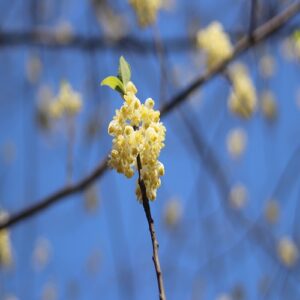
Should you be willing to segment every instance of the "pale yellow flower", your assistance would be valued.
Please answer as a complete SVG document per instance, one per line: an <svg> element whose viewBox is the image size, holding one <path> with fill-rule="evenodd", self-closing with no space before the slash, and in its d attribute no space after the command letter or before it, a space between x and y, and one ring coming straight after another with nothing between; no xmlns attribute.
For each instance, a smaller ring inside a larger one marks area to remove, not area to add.
<svg viewBox="0 0 300 300"><path fill-rule="evenodd" d="M8 267L11 266L13 261L12 256L12 252L10 239L8 230L7 229L3 229L1 230L0 231L0 266ZM0 221L4 221L8 216L5 212L0 212Z"/></svg>
<svg viewBox="0 0 300 300"><path fill-rule="evenodd" d="M278 202L274 200L270 200L269 202L268 200L265 210L265 216L268 222L272 224L276 223L278 220L280 211L279 209Z"/></svg>
<svg viewBox="0 0 300 300"><path fill-rule="evenodd" d="M156 21L158 11L162 6L162 1L160 0L129 0L130 5L132 6L136 14L138 21L139 25L142 27L146 27L155 23Z"/></svg>
<svg viewBox="0 0 300 300"><path fill-rule="evenodd" d="M81 109L82 105L82 101L81 96L78 92L74 91L69 83L65 82L62 82L58 96L52 101L49 104L48 110L51 118L56 119L60 118L63 116L73 116L77 114Z"/></svg>
<svg viewBox="0 0 300 300"><path fill-rule="evenodd" d="M245 186L241 184L237 184L233 186L230 191L229 200L232 207L236 209L240 209L244 207L247 201L247 190Z"/></svg>
<svg viewBox="0 0 300 300"><path fill-rule="evenodd" d="M229 153L233 158L237 158L241 156L245 150L245 149L247 142L247 135L243 128L236 128L231 130L230 130L227 136L226 145L227 143L227 149Z"/></svg>
<svg viewBox="0 0 300 300"><path fill-rule="evenodd" d="M137 156L140 155L142 167L141 172L141 177L145 184L148 198L153 201L156 197L156 192L161 183L160 177L164 175L164 166L158 159L161 150L164 146L165 134L166 130L164 126L160 121L160 112L153 109L154 105L154 99L148 98L143 105L136 96L137 90L132 82L128 82L125 88L124 102L121 108L117 110L115 115L108 127L108 133L114 137L112 150L110 155L109 166L117 170L117 172L122 173L127 177L131 178L137 168ZM142 200L140 187L137 183L136 190L136 194L139 200Z"/></svg>
<svg viewBox="0 0 300 300"><path fill-rule="evenodd" d="M180 222L182 215L182 207L181 203L178 199L174 198L174 199L169 200L166 204L164 211L164 218L166 225L172 227L176 225Z"/></svg>
<svg viewBox="0 0 300 300"><path fill-rule="evenodd" d="M272 91L267 90L263 92L261 96L261 106L263 114L268 120L272 120L276 119L277 115L277 105L276 103L274 93L273 95Z"/></svg>
<svg viewBox="0 0 300 300"><path fill-rule="evenodd" d="M198 48L202 50L205 53L207 66L210 69L215 66L222 62L223 60L227 59L231 56L233 52L233 48L228 35L224 32L222 24L218 22L212 22L209 26L202 30L198 31L196 39Z"/></svg>
<svg viewBox="0 0 300 300"><path fill-rule="evenodd" d="M260 73L263 78L269 78L274 75L274 74L276 70L276 62L273 56L269 54L268 54L261 56L259 63L259 69Z"/></svg>
<svg viewBox="0 0 300 300"><path fill-rule="evenodd" d="M284 265L288 267L292 267L296 262L298 259L299 253L298 248L292 239L288 237L282 237L278 242L277 249L277 253L279 258Z"/></svg>
<svg viewBox="0 0 300 300"><path fill-rule="evenodd" d="M231 111L235 114L243 118L248 118L252 115L256 108L257 101L255 88L249 76L248 71L245 65L237 63L230 69L229 75L233 85L232 90L230 94L228 104Z"/></svg>

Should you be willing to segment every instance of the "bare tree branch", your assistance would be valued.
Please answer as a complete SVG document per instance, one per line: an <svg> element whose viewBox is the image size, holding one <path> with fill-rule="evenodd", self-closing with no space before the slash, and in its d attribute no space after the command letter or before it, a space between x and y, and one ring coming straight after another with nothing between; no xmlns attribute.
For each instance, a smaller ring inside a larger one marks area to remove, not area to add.
<svg viewBox="0 0 300 300"><path fill-rule="evenodd" d="M165 292L164 287L162 273L159 260L158 249L159 245L156 236L153 218L152 219L151 211L148 198L147 196L145 183L141 177L141 171L142 167L141 162L140 155L137 156L138 174L139 174L138 179L139 186L141 190L142 198L143 202L143 206L146 216L148 224L151 237L153 251L153 255L152 258L154 263L156 274L159 291L159 299L162 300L166 300Z"/></svg>
<svg viewBox="0 0 300 300"><path fill-rule="evenodd" d="M160 109L162 117L166 115L179 105L198 88L208 82L222 72L227 66L231 62L241 54L250 48L269 37L280 29L292 18L300 11L300 1L297 1L289 6L287 9L256 29L253 33L253 37L251 39L247 36L243 37L237 44L232 55L223 62L201 76L197 78L188 86L182 91L177 94ZM14 214L5 221L0 223L0 230L8 227L28 218L45 209L51 205L66 197L79 192L83 190L95 180L103 175L107 168L106 163L108 158L105 158L91 174L76 184L70 186L62 189L44 199L39 201L38 203L15 214ZM0 45L1 43L1 36L0 38Z"/></svg>
<svg viewBox="0 0 300 300"><path fill-rule="evenodd" d="M10 217L0 224L0 230L5 228L16 224L30 217L31 217L63 199L68 196L81 192L85 189L97 179L103 175L107 169L107 158L105 158L88 176L77 183L68 186L59 190L53 194L38 202L38 203L28 207L18 213L14 214Z"/></svg>

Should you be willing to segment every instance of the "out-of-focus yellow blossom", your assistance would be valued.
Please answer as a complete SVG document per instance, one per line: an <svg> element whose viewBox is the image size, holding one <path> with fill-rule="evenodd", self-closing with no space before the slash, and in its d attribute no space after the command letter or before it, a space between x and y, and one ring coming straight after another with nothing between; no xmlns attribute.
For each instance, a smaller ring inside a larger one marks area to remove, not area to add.
<svg viewBox="0 0 300 300"><path fill-rule="evenodd" d="M49 104L49 116L55 119L61 118L63 115L72 116L78 113L80 110L82 106L82 102L81 95L73 90L70 84L66 82L62 82L58 96Z"/></svg>
<svg viewBox="0 0 300 300"><path fill-rule="evenodd" d="M58 297L57 284L56 284L53 282L47 282L44 286L42 291L41 300L54 300L58 299Z"/></svg>
<svg viewBox="0 0 300 300"><path fill-rule="evenodd" d="M294 43L292 39L293 38L288 37L282 40L281 45L280 49L283 57L288 61L293 61L296 57Z"/></svg>
<svg viewBox="0 0 300 300"><path fill-rule="evenodd" d="M228 105L230 110L235 114L243 118L249 118L253 113L256 107L257 100L256 97L256 92L252 82L249 76L248 71L245 65L237 63L230 70L229 75L232 82L233 87L229 97Z"/></svg>
<svg viewBox="0 0 300 300"><path fill-rule="evenodd" d="M86 211L91 213L96 211L99 205L100 200L98 195L99 193L97 189L97 187L94 183L94 185L92 185L85 190L84 197L84 204Z"/></svg>
<svg viewBox="0 0 300 300"><path fill-rule="evenodd" d="M64 21L62 22L56 26L55 33L55 37L58 42L62 44L66 44L70 42L72 40L73 36L73 28L71 24L67 21Z"/></svg>
<svg viewBox="0 0 300 300"><path fill-rule="evenodd" d="M153 109L154 105L153 99L148 98L143 105L136 96L137 90L135 86L132 82L128 82L126 86L124 97L124 103L120 109L115 111L116 113L108 128L108 133L114 137L112 150L110 155L109 166L117 170L117 172L122 173L129 178L133 176L134 172L137 168L137 156L140 155L141 163L142 167L141 172L141 177L145 183L147 195L150 200L155 200L157 188L161 185L160 177L164 175L164 165L158 159L161 150L164 146L165 134L166 130L164 126L160 121L160 112ZM142 194L138 183L136 189L137 198L142 202Z"/></svg>
<svg viewBox="0 0 300 300"><path fill-rule="evenodd" d="M127 19L125 14L117 12L113 9L108 1L96 0L92 0L93 8L98 21L101 26L103 31L103 35L108 38L114 40L118 40L128 34L129 26Z"/></svg>
<svg viewBox="0 0 300 300"><path fill-rule="evenodd" d="M40 56L34 55L28 58L26 65L26 72L27 78L29 81L29 82L33 84L37 82L41 74L42 68L42 63L39 57Z"/></svg>
<svg viewBox="0 0 300 300"><path fill-rule="evenodd" d="M260 58L259 66L260 74L265 78L270 78L275 72L276 66L274 58L272 55L265 55Z"/></svg>
<svg viewBox="0 0 300 300"><path fill-rule="evenodd" d="M129 0L130 5L132 6L136 14L138 21L139 25L142 27L146 27L155 23L156 21L158 11L162 6L162 1L160 0Z"/></svg>
<svg viewBox="0 0 300 300"><path fill-rule="evenodd" d="M37 239L35 247L33 252L33 256L32 258L34 267L38 270L41 270L45 268L49 261L51 256L52 248L50 243L49 240L43 237L41 237Z"/></svg>
<svg viewBox="0 0 300 300"><path fill-rule="evenodd" d="M164 220L167 226L173 227L179 223L182 215L182 207L181 202L177 199L171 199L171 200L167 202L164 211Z"/></svg>
<svg viewBox="0 0 300 300"><path fill-rule="evenodd" d="M298 30L296 30L293 34L288 37L284 39L281 45L281 51L283 56L289 61L299 60L300 58L300 31Z"/></svg>
<svg viewBox="0 0 300 300"><path fill-rule="evenodd" d="M294 47L295 54L298 59L300 58L300 30L296 30L293 34L292 39L293 39Z"/></svg>
<svg viewBox="0 0 300 300"><path fill-rule="evenodd" d="M233 299L229 294L225 293L218 295L216 299L217 300L232 300Z"/></svg>
<svg viewBox="0 0 300 300"><path fill-rule="evenodd" d="M287 237L282 237L278 242L277 249L277 253L279 258L284 265L288 267L292 267L296 262L299 256L298 249L294 242L291 238Z"/></svg>
<svg viewBox="0 0 300 300"><path fill-rule="evenodd" d="M12 257L12 253L10 240L9 233L7 229L4 229L0 230L0 267L2 266L7 267L11 266L13 260ZM4 221L8 216L5 212L0 212L0 221Z"/></svg>
<svg viewBox="0 0 300 300"><path fill-rule="evenodd" d="M229 199L231 206L236 209L240 209L244 207L247 201L247 190L245 186L241 184L235 184L237 185L233 186L230 192Z"/></svg>
<svg viewBox="0 0 300 300"><path fill-rule="evenodd" d="M228 35L224 31L222 25L218 22L212 22L207 28L198 31L196 39L198 48L202 49L206 56L206 60L207 66L210 69L231 56L233 52L233 48Z"/></svg>
<svg viewBox="0 0 300 300"><path fill-rule="evenodd" d="M279 208L278 203L274 200L270 200L269 202L268 200L265 210L265 216L268 222L272 224L276 223L278 221L279 215Z"/></svg>
<svg viewBox="0 0 300 300"><path fill-rule="evenodd" d="M234 158L236 158L240 157L243 153L245 149L247 141L247 135L243 128L242 130L242 128L231 129L227 136L227 148L230 155Z"/></svg>
<svg viewBox="0 0 300 300"><path fill-rule="evenodd" d="M277 115L277 106L274 95L273 94L271 91L267 90L268 91L264 91L261 96L261 106L263 114L268 120L272 120L276 119Z"/></svg>

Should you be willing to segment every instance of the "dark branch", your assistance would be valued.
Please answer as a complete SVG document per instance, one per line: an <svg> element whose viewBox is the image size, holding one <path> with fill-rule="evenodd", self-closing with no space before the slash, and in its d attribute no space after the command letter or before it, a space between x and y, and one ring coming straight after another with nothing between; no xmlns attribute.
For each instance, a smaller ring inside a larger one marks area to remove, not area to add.
<svg viewBox="0 0 300 300"><path fill-rule="evenodd" d="M81 192L85 189L91 184L98 178L103 175L107 168L107 159L104 159L95 169L94 171L90 173L87 177L75 184L71 185L59 190L53 194L38 202L38 203L26 208L18 213L12 215L6 220L0 224L0 230L13 225L27 219L27 218L31 217L58 202L62 199L71 195Z"/></svg>
<svg viewBox="0 0 300 300"><path fill-rule="evenodd" d="M163 280L160 264L158 252L159 245L156 236L153 218L152 219L151 211L148 198L147 196L145 183L141 177L141 170L142 168L140 156L139 154L137 157L138 175L139 173L138 180L139 186L141 190L143 207L145 212L148 224L151 237L153 251L153 255L152 258L154 263L156 274L159 291L159 299L162 300L166 300L166 299Z"/></svg>
<svg viewBox="0 0 300 300"><path fill-rule="evenodd" d="M84 51L91 51L97 49L106 49L118 51L120 50L125 51L127 50L144 53L151 53L155 52L155 45L153 41L142 39L132 36L127 36L119 39L115 39L101 36L102 37L94 36L90 37L81 35L71 35L64 40L55 32L43 30L34 30L36 31L24 32L0 32L0 47L14 46L27 45L41 47L41 46L53 49L76 49ZM192 42L189 38L183 37L171 38L165 41L167 48L174 52L179 52L191 49Z"/></svg>

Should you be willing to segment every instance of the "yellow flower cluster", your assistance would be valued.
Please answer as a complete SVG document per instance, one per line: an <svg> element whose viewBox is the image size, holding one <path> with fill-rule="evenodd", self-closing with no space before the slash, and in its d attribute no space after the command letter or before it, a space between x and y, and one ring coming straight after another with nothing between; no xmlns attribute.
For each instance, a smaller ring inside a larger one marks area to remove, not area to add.
<svg viewBox="0 0 300 300"><path fill-rule="evenodd" d="M1 231L0 229L0 266L4 266L7 267L11 265L12 263L12 255L11 246L10 242L9 233L6 229L2 229ZM7 214L3 212L0 212L0 219L1 221L7 218Z"/></svg>
<svg viewBox="0 0 300 300"><path fill-rule="evenodd" d="M234 158L239 158L244 152L246 147L247 141L247 133L241 128L236 128L231 130L230 130L227 136L227 140L226 141L227 145L227 149L230 155Z"/></svg>
<svg viewBox="0 0 300 300"><path fill-rule="evenodd" d="M141 27L146 27L156 22L156 18L158 10L162 7L162 1L160 0L129 0L130 5L132 6L137 16L138 22Z"/></svg>
<svg viewBox="0 0 300 300"><path fill-rule="evenodd" d="M271 199L271 200L268 201L267 204L265 208L265 215L266 219L269 223L274 224L278 221L280 213L280 208L277 201Z"/></svg>
<svg viewBox="0 0 300 300"><path fill-rule="evenodd" d="M61 118L63 115L72 116L78 113L80 110L82 106L82 102L81 95L73 90L70 84L66 82L62 82L58 96L50 103L48 108L49 110L49 114L51 118L56 119Z"/></svg>
<svg viewBox="0 0 300 300"><path fill-rule="evenodd" d="M229 75L232 82L233 88L229 97L229 103L228 101L229 108L233 113L243 118L249 118L253 113L256 107L257 101L255 88L249 76L247 68L243 64L237 63L231 69Z"/></svg>
<svg viewBox="0 0 300 300"><path fill-rule="evenodd" d="M295 243L291 238L287 237L282 237L278 242L277 249L277 253L281 261L286 267L290 267L294 266L297 261L299 256L299 252L297 247Z"/></svg>
<svg viewBox="0 0 300 300"><path fill-rule="evenodd" d="M197 44L198 48L202 49L206 56L206 62L209 69L217 65L223 61L231 56L233 52L233 48L228 35L224 31L222 25L218 22L212 22L207 28L198 31L196 39Z"/></svg>
<svg viewBox="0 0 300 300"><path fill-rule="evenodd" d="M181 203L178 199L174 198L174 199L169 200L166 204L164 212L164 218L165 222L168 227L174 227L180 222L182 215L182 207Z"/></svg>
<svg viewBox="0 0 300 300"><path fill-rule="evenodd" d="M277 115L277 106L274 94L269 90L264 90L261 96L261 107L263 114L267 119L271 121L276 119Z"/></svg>
<svg viewBox="0 0 300 300"><path fill-rule="evenodd" d="M137 169L137 156L140 155L141 163L142 167L141 172L141 178L145 183L147 195L150 200L155 200L157 188L161 185L160 177L164 174L164 165L158 159L161 150L164 146L165 134L166 130L164 126L160 121L160 112L153 109L154 105L153 99L148 98L143 105L136 96L137 90L132 82L127 82L124 98L124 103L120 109L116 113L108 128L108 133L114 137L113 142L113 147L110 156L109 165L120 173L122 173L129 178L134 175L134 170ZM137 183L136 192L137 198L142 201L141 189Z"/></svg>

